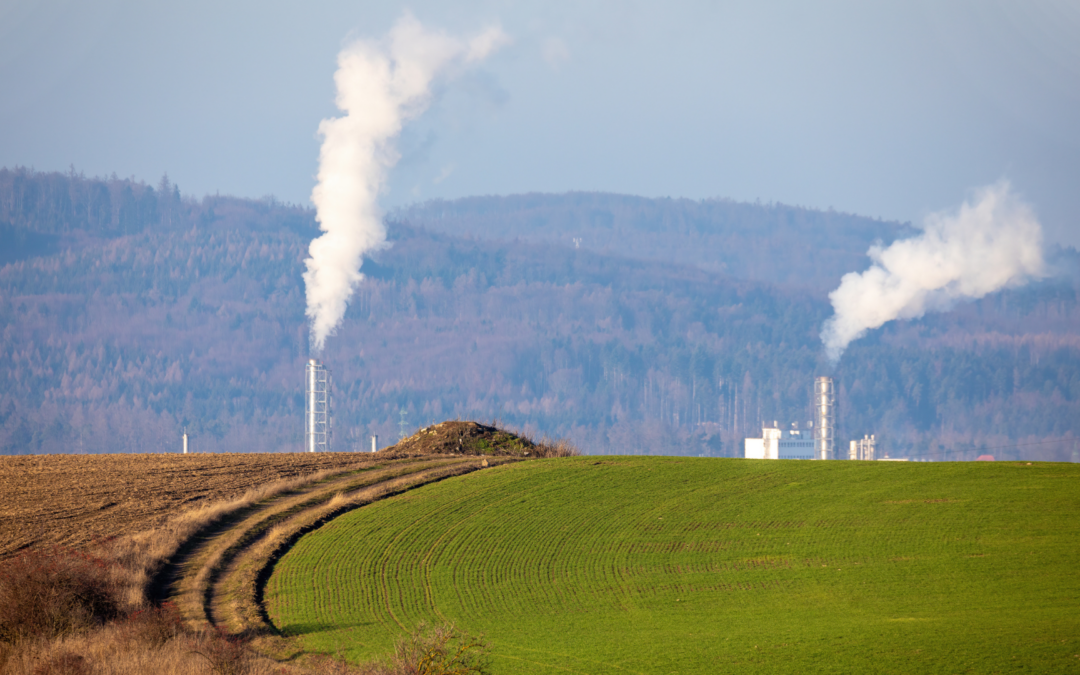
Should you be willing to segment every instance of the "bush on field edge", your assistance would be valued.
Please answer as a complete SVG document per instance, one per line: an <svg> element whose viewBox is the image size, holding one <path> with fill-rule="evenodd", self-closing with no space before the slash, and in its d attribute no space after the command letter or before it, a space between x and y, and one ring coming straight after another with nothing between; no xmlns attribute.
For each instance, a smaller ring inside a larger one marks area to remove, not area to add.
<svg viewBox="0 0 1080 675"><path fill-rule="evenodd" d="M17 643L28 639L53 638L102 625L123 615L117 585L118 573L116 564L85 554L56 547L52 549L28 551L0 565L0 642Z"/></svg>
<svg viewBox="0 0 1080 675"><path fill-rule="evenodd" d="M421 622L409 636L398 641L393 655L387 660L368 663L356 669L344 669L338 672L360 675L485 675L489 672L488 645L481 636L473 636L459 629L451 622L430 626Z"/></svg>

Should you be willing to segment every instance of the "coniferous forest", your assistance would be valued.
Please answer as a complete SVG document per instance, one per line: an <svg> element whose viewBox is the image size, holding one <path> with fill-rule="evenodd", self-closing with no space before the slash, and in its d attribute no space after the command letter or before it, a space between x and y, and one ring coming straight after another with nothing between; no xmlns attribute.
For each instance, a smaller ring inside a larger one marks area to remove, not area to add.
<svg viewBox="0 0 1080 675"><path fill-rule="evenodd" d="M853 344L835 368L824 361L817 331L831 312L827 294L845 272L865 270L867 247L913 233L910 225L783 205L642 198L590 193L475 198L422 204L388 214L391 245L364 265L365 280L322 357L334 375L334 448L366 451L374 433L383 445L430 422L451 418L496 420L534 434L570 437L584 452L739 456L742 438L759 434L762 422L806 425L812 378L825 373L838 380L840 441L875 433L890 455L947 461L978 456L1080 461L1080 278L1075 249L1049 248L1053 277L918 320L892 323ZM176 451L186 428L194 451L292 451L302 447L303 363L309 357L302 272L308 242L318 233L312 210L267 199L186 196L165 177L156 185L124 179L3 169L0 183L0 453Z"/></svg>

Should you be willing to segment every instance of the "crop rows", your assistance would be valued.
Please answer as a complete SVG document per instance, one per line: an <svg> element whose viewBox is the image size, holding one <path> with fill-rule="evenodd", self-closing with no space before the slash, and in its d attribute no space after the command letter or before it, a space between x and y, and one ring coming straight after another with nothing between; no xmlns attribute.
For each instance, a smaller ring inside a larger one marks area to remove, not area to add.
<svg viewBox="0 0 1080 675"><path fill-rule="evenodd" d="M277 565L266 587L266 607L274 624L310 649L365 659L389 651L395 639L422 621L452 620L467 629L486 633L493 644L496 666L506 672L576 671L703 672L719 668L767 672L805 669L811 655L839 649L851 671L884 672L913 658L924 672L940 672L945 654L996 668L1019 654L1030 672L1053 672L1080 660L1080 584L1074 571L1080 564L1075 545L1080 529L1080 467L996 465L885 465L865 463L752 462L656 458L574 458L509 465L430 485L341 516L299 540ZM763 646L785 645L767 658L753 651Z"/></svg>

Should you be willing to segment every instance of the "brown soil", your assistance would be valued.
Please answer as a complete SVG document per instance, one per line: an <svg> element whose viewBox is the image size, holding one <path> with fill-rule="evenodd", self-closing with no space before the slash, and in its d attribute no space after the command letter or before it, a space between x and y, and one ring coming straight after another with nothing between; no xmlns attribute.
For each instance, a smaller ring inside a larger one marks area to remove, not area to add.
<svg viewBox="0 0 1080 675"><path fill-rule="evenodd" d="M484 456L513 456L517 457L534 456L538 455L538 447L530 440L498 428L469 421L447 421L424 428L395 445L382 450L377 454L413 455L448 454Z"/></svg>
<svg viewBox="0 0 1080 675"><path fill-rule="evenodd" d="M273 481L301 476L323 470L365 465L377 460L368 453L246 453L228 454L46 455L0 457L0 560L26 547L43 544L80 547L97 540L160 526L168 516L201 504L239 497L248 490Z"/></svg>

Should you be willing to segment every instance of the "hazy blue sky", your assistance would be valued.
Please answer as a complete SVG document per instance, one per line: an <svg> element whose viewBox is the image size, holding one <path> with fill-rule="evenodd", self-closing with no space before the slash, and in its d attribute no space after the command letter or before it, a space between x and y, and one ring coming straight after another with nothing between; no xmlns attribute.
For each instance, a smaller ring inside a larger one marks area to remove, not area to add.
<svg viewBox="0 0 1080 675"><path fill-rule="evenodd" d="M599 190L652 196L715 197L782 202L910 221L960 202L970 189L1007 176L1035 207L1053 239L1080 246L1080 3L1073 0L902 0L894 2L502 2L494 0L427 2L163 2L4 0L0 5L0 164L138 177L154 184L166 170L186 194L227 193L308 203L317 163L319 120L336 114L332 79L337 51L353 36L381 36L407 7L424 23L467 35L497 21L514 40L479 69L445 87L431 109L402 139L403 160L392 176L386 207L426 198L536 191Z"/></svg>

